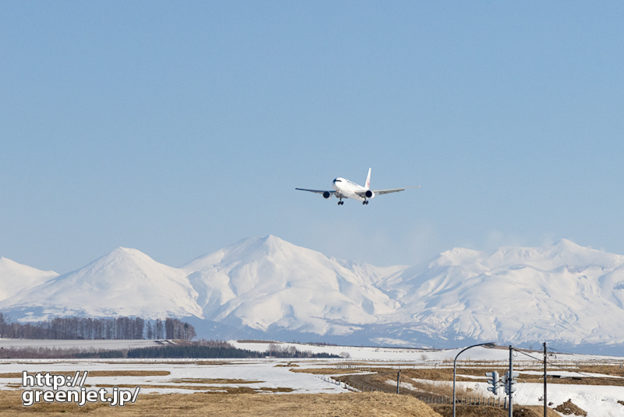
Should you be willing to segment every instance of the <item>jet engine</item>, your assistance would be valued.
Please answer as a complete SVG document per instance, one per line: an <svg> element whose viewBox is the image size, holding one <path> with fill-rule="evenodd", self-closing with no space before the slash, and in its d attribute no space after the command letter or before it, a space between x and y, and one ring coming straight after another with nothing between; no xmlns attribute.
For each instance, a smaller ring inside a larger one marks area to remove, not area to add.
<svg viewBox="0 0 624 417"><path fill-rule="evenodd" d="M365 193L366 198L373 198L375 195L373 191L371 190L367 190Z"/></svg>
<svg viewBox="0 0 624 417"><path fill-rule="evenodd" d="M326 192L322 192L324 193L322 194L325 199L328 199L331 195L331 193L327 191L324 191Z"/></svg>

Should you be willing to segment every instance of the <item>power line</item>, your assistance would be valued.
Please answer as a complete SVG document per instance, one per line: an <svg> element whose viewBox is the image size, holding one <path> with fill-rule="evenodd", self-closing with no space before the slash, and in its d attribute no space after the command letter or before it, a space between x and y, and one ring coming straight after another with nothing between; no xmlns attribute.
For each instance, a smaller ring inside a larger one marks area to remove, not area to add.
<svg viewBox="0 0 624 417"><path fill-rule="evenodd" d="M539 358L537 358L522 351L515 349L513 350L519 353L524 354L526 356L531 357L531 358L540 362L543 362L543 360Z"/></svg>

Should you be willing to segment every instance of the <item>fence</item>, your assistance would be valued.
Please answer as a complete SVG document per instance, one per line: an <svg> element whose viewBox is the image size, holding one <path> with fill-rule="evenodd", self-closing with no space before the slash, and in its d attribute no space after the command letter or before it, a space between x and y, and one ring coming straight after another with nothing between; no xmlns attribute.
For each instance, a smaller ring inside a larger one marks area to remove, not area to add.
<svg viewBox="0 0 624 417"><path fill-rule="evenodd" d="M368 382L364 380L349 380L348 383L344 380L340 381L328 376L322 376L321 379L333 383L351 391L370 392L382 392L395 393L397 388L390 385L379 385ZM456 404L467 406L486 406L507 408L507 397L502 398L498 397L468 396L456 397ZM400 389L400 395L410 395L428 404L452 404L452 397L443 395L407 389Z"/></svg>
<svg viewBox="0 0 624 417"><path fill-rule="evenodd" d="M507 397L505 397L502 401L501 398L485 397L463 397L459 398L456 398L456 404L460 405L477 406L489 406L506 408ZM428 395L421 393L414 393L413 395L422 401L429 404L452 404L452 398L450 397L434 395Z"/></svg>

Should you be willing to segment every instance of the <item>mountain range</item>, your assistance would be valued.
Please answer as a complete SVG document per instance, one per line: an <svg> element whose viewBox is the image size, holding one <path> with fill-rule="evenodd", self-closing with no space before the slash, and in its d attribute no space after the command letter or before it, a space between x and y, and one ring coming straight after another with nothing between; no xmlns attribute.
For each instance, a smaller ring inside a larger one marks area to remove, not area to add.
<svg viewBox="0 0 624 417"><path fill-rule="evenodd" d="M111 317L120 315L153 318L175 317L190 321L204 338L252 337L345 343L451 347L479 341L528 345L549 341L564 349L601 348L616 352L624 342L624 256L581 246L565 239L540 247L502 247L490 253L463 248L455 248L442 253L424 265L382 267L336 259L270 235L260 238L249 238L178 267L163 265L136 249L118 248L77 270L60 275L52 271L43 271L0 257L0 310L8 317L22 321L33 321L59 316Z"/></svg>

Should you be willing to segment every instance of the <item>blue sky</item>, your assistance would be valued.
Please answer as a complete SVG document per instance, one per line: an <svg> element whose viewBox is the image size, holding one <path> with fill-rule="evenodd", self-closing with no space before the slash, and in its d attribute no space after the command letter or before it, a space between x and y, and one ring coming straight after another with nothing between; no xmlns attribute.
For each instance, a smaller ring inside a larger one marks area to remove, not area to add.
<svg viewBox="0 0 624 417"><path fill-rule="evenodd" d="M315 2L272 1L262 2L15 2L3 2L0 20L0 255L34 266L67 272L119 246L136 247L167 264L178 265L246 237L271 234L330 255L378 264L415 264L455 245L489 250L503 244L538 245L565 237L582 244L624 254L623 192L624 109L624 2L587 3L583 1ZM325 188L336 175L363 182L368 167L372 167L374 188L422 184L422 189L377 198L367 207L350 200L342 208L315 195L293 191L295 187Z"/></svg>

